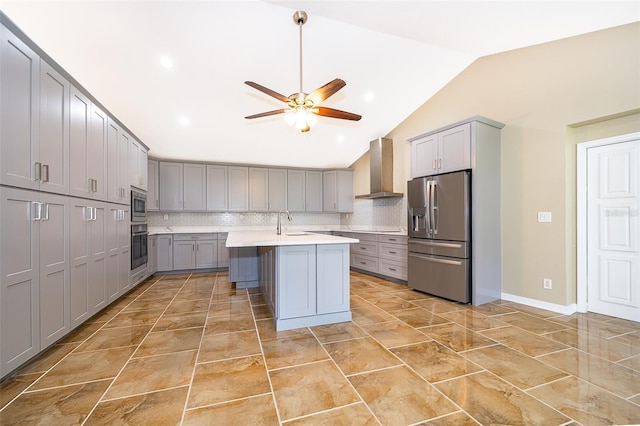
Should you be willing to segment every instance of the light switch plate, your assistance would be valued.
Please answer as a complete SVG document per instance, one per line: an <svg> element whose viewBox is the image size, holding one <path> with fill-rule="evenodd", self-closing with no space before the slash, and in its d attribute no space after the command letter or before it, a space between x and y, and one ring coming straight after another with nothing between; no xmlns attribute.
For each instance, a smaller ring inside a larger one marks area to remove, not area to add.
<svg viewBox="0 0 640 426"><path fill-rule="evenodd" d="M541 222L548 223L552 221L552 216L551 212L538 212L538 222Z"/></svg>

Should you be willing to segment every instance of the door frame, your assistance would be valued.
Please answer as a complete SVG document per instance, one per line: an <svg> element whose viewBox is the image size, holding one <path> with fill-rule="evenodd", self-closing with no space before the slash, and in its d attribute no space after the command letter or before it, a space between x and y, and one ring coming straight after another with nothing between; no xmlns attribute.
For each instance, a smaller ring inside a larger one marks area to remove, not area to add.
<svg viewBox="0 0 640 426"><path fill-rule="evenodd" d="M577 305L577 311L582 313L587 312L588 302L587 298L588 290L587 286L588 270L588 252L587 248L588 236L587 220L588 182L588 150L592 148L639 140L640 138L640 132L626 134L595 140L577 144L577 202L576 206L577 210Z"/></svg>

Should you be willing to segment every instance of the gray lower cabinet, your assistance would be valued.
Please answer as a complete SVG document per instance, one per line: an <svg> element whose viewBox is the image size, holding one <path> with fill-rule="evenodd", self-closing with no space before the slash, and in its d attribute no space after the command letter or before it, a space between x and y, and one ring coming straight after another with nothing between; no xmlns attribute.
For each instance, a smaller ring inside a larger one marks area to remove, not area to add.
<svg viewBox="0 0 640 426"><path fill-rule="evenodd" d="M227 233L218 233L218 254L217 252L218 257L217 268L229 268L230 259L229 248L226 247Z"/></svg>
<svg viewBox="0 0 640 426"><path fill-rule="evenodd" d="M148 253L147 274L150 276L156 273L158 269L158 235L150 235L148 238Z"/></svg>
<svg viewBox="0 0 640 426"><path fill-rule="evenodd" d="M157 236L157 271L162 272L173 271L173 236L170 234L161 234Z"/></svg>
<svg viewBox="0 0 640 426"><path fill-rule="evenodd" d="M276 295L277 319L284 319L316 315L316 298L317 294L316 285L316 245L305 245L303 246L284 246L276 247L276 278L277 290Z"/></svg>
<svg viewBox="0 0 640 426"><path fill-rule="evenodd" d="M258 283L258 251L256 247L233 247L229 249L229 280L235 283L238 288L254 286Z"/></svg>
<svg viewBox="0 0 640 426"><path fill-rule="evenodd" d="M351 245L351 259L350 266L355 269L405 281L407 280L407 236L399 235L366 233L356 232L352 233L339 231L333 231L332 234L335 235L359 239L361 242Z"/></svg>
<svg viewBox="0 0 640 426"><path fill-rule="evenodd" d="M69 228L68 197L5 187L0 187L0 377L4 376L70 331L69 312L69 262L68 258Z"/></svg>
<svg viewBox="0 0 640 426"><path fill-rule="evenodd" d="M106 281L107 259L106 228L106 203L76 198L70 198L70 300L71 325L73 329L106 305L107 298Z"/></svg>
<svg viewBox="0 0 640 426"><path fill-rule="evenodd" d="M217 254L218 244L216 234L203 234L199 235L189 234L179 234L173 236L173 270L202 269L217 267Z"/></svg>
<svg viewBox="0 0 640 426"><path fill-rule="evenodd" d="M130 288L129 274L130 272L130 238L129 234L130 224L130 210L128 206L116 204L109 204L107 214L107 246L108 254L106 280L107 302L111 303Z"/></svg>

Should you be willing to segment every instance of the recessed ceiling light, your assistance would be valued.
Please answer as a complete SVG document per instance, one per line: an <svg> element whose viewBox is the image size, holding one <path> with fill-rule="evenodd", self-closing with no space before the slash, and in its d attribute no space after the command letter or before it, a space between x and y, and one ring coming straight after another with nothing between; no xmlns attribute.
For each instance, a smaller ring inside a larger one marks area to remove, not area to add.
<svg viewBox="0 0 640 426"><path fill-rule="evenodd" d="M163 56L160 58L160 62L161 66L168 69L173 67L173 60L168 56Z"/></svg>
<svg viewBox="0 0 640 426"><path fill-rule="evenodd" d="M182 126L188 126L190 124L190 120L185 116L181 116L178 121Z"/></svg>
<svg viewBox="0 0 640 426"><path fill-rule="evenodd" d="M373 92L370 91L365 93L364 98L365 101L369 102L373 101L374 97L374 96Z"/></svg>

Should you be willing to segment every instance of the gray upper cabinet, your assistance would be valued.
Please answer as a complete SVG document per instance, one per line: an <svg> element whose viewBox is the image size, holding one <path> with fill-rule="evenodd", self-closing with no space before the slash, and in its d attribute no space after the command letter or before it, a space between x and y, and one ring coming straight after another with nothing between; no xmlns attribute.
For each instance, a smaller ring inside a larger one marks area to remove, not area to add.
<svg viewBox="0 0 640 426"><path fill-rule="evenodd" d="M159 210L159 180L158 161L149 159L148 161L147 204L146 206L148 211L155 211Z"/></svg>
<svg viewBox="0 0 640 426"><path fill-rule="evenodd" d="M306 186L305 184L306 178L304 170L288 170L287 173L287 208L291 211L296 211L298 212L305 211L305 198Z"/></svg>
<svg viewBox="0 0 640 426"><path fill-rule="evenodd" d="M287 208L288 204L287 199L287 184L288 178L286 169L268 169L268 211L279 211Z"/></svg>
<svg viewBox="0 0 640 426"><path fill-rule="evenodd" d="M207 182L206 180L207 196L207 210L212 211L224 211L228 210L228 183L227 179L228 171L228 167L223 165L207 165L206 170Z"/></svg>
<svg viewBox="0 0 640 426"><path fill-rule="evenodd" d="M353 202L354 198L353 181L353 170L331 170L323 172L323 211L328 212L353 212Z"/></svg>
<svg viewBox="0 0 640 426"><path fill-rule="evenodd" d="M261 168L249 167L249 211L269 211L269 174L267 168Z"/></svg>
<svg viewBox="0 0 640 426"><path fill-rule="evenodd" d="M107 195L106 190L107 184L106 180L107 136L107 117L97 106L93 105L87 97L75 88L71 86L70 105L70 194L81 197L105 200Z"/></svg>
<svg viewBox="0 0 640 426"><path fill-rule="evenodd" d="M412 178L461 170L471 169L471 123L465 123L454 127L433 133L427 134L411 139L411 174Z"/></svg>
<svg viewBox="0 0 640 426"><path fill-rule="evenodd" d="M188 211L205 211L207 206L206 197L207 193L206 188L206 164L195 164L185 163L183 166L183 193L184 199L183 206L183 210Z"/></svg>
<svg viewBox="0 0 640 426"><path fill-rule="evenodd" d="M305 172L305 211L312 212L323 212L323 171L313 171L309 170Z"/></svg>
<svg viewBox="0 0 640 426"><path fill-rule="evenodd" d="M127 205L130 201L129 182L128 178L129 166L129 152L130 138L128 134L122 130L118 124L109 117L107 124L107 144L108 190L108 201Z"/></svg>
<svg viewBox="0 0 640 426"><path fill-rule="evenodd" d="M231 211L249 211L249 190L248 167L238 166L228 166L228 209Z"/></svg>
<svg viewBox="0 0 640 426"><path fill-rule="evenodd" d="M38 153L38 122L39 64L40 58L20 40L5 28L1 27L2 35L0 75L0 87L2 95L2 107L0 111L0 183L26 188L36 189L40 186L36 174L36 164L39 160Z"/></svg>
<svg viewBox="0 0 640 426"><path fill-rule="evenodd" d="M147 160L148 162L147 149L142 144L133 138L131 138L130 148L129 171L129 177L130 185L145 191L147 190Z"/></svg>
<svg viewBox="0 0 640 426"><path fill-rule="evenodd" d="M167 211L183 209L183 163L159 162L159 186L160 210Z"/></svg>

